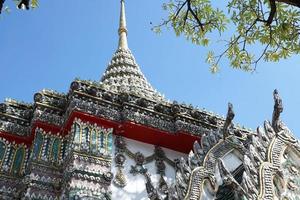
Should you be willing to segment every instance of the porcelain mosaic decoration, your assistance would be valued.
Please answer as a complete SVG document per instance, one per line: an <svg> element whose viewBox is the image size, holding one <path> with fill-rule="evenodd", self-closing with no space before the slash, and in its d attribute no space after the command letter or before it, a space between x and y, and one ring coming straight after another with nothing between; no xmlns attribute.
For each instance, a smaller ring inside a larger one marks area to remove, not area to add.
<svg viewBox="0 0 300 200"><path fill-rule="evenodd" d="M273 94L274 106L272 121L267 121L255 131L231 123L234 117L233 105L229 103L227 117L223 118L211 112L197 109L192 106L169 101L156 91L146 79L128 47L124 0L121 0L119 35L119 45L100 82L75 79L71 84L67 95L50 90L39 91L34 96L34 103L26 103L10 99L0 104L0 199L17 200L57 200L61 199L72 200L107 200L114 199L123 200L140 199L161 200L261 200L300 200L300 143L280 119L280 115L283 111L283 103L276 89Z"/></svg>

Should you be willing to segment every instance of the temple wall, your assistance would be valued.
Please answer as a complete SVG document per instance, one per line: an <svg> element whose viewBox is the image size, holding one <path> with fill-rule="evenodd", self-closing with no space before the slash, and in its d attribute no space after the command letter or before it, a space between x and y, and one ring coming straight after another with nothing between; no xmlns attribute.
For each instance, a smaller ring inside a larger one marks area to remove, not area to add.
<svg viewBox="0 0 300 200"><path fill-rule="evenodd" d="M116 187L113 182L111 187L112 193L112 199L133 200L148 200L147 193L145 184L146 182L144 176L140 174L134 175L130 173L131 166L135 164L135 160L131 159L126 155L126 159L125 166L123 171L126 176L127 182L126 186L123 188ZM140 152L146 157L151 155L154 151L154 145L144 143L129 139L125 139L127 144L127 148L133 153ZM157 187L159 181L160 175L156 173L156 167L154 161L148 164L145 164L145 168L147 168L151 176L152 183ZM168 185L174 184L175 176L175 171L173 167L166 163L165 179ZM171 160L182 157L186 157L188 155L170 150L171 149L162 148L168 158ZM114 160L112 163L112 170L113 174L117 174ZM113 154L115 153L115 149L113 146Z"/></svg>

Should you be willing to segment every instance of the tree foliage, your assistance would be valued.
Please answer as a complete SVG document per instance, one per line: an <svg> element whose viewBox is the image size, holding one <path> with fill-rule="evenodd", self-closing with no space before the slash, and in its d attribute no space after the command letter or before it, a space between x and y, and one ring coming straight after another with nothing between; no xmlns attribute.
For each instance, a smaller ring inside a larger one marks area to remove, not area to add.
<svg viewBox="0 0 300 200"><path fill-rule="evenodd" d="M163 4L163 8L169 15L158 25L152 28L159 33L163 27L171 27L178 36L184 35L188 40L197 45L207 46L218 41L216 34L217 33L224 44L224 48L220 51L217 49L208 52L206 61L211 67L211 72L217 72L219 69L220 61L224 57L228 59L233 68L241 69L247 71L252 71L256 70L257 65L262 59L266 61L276 61L290 57L291 55L300 53L300 40L299 36L300 32L300 0L228 0L224 2L220 1L202 0L169 0L169 2Z"/></svg>
<svg viewBox="0 0 300 200"><path fill-rule="evenodd" d="M229 0L225 1L197 0L168 0L168 2L163 4L163 8L168 14L161 24L153 27L154 31L161 32L161 27L171 27L178 36L184 35L188 40L197 45L204 46L208 46L217 42L223 42L225 48L221 49L213 48L214 50L208 51L206 61L210 66L212 72L218 72L221 59L226 57L233 68L241 69L247 71L255 71L260 60L271 61L277 61L288 58L292 55L300 53L300 0ZM18 9L28 9L38 7L38 0L15 0ZM0 0L0 11L9 9L3 7L5 0Z"/></svg>

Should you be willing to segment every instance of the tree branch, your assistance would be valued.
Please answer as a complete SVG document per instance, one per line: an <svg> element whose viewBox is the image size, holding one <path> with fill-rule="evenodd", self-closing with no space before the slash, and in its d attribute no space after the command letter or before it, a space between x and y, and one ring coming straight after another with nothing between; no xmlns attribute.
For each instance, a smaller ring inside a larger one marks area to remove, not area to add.
<svg viewBox="0 0 300 200"><path fill-rule="evenodd" d="M269 0L271 8L271 10L268 18L266 22L268 26L273 22L274 17L276 13L277 8L276 5L275 0Z"/></svg>
<svg viewBox="0 0 300 200"><path fill-rule="evenodd" d="M0 14L1 14L3 7L3 3L4 5L5 0L0 0Z"/></svg>
<svg viewBox="0 0 300 200"><path fill-rule="evenodd" d="M194 11L191 7L191 0L187 0L187 7L188 11L190 11L192 15L200 27L203 32L204 30L204 26Z"/></svg>
<svg viewBox="0 0 300 200"><path fill-rule="evenodd" d="M300 9L300 1L298 0L277 0L277 2L281 2L289 5L299 7Z"/></svg>
<svg viewBox="0 0 300 200"><path fill-rule="evenodd" d="M176 17L178 16L180 12L187 3L187 1L185 1L180 7L177 11L174 17L174 18L178 18Z"/></svg>

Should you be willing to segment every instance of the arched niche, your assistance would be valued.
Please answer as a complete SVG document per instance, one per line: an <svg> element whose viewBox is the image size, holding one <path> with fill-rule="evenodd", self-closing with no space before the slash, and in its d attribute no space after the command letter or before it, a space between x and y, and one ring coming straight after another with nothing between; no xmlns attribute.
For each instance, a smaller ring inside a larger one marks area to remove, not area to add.
<svg viewBox="0 0 300 200"><path fill-rule="evenodd" d="M14 156L13 163L11 170L12 174L18 176L22 175L21 174L22 167L24 162L25 154L25 148L23 147L19 147L16 151Z"/></svg>
<svg viewBox="0 0 300 200"><path fill-rule="evenodd" d="M1 141L0 142L0 169L2 164L2 163L5 157L6 150L6 146L5 142Z"/></svg>
<svg viewBox="0 0 300 200"><path fill-rule="evenodd" d="M34 142L33 153L32 151L33 155L32 158L34 159L38 159L40 156L41 149L43 144L44 139L42 134L40 132L36 132L36 134Z"/></svg>
<svg viewBox="0 0 300 200"><path fill-rule="evenodd" d="M75 122L74 125L74 143L76 144L80 144L81 138L81 130L82 132L81 127L81 125L77 122Z"/></svg>
<svg viewBox="0 0 300 200"><path fill-rule="evenodd" d="M106 136L106 152L107 154L111 154L112 150L113 140L112 131L110 130L108 130Z"/></svg>
<svg viewBox="0 0 300 200"><path fill-rule="evenodd" d="M97 146L98 142L97 139L98 135L96 130L94 129L93 128L91 132L90 135L91 133L90 139L91 137L90 144L90 151L95 154L96 152L97 154Z"/></svg>
<svg viewBox="0 0 300 200"><path fill-rule="evenodd" d="M58 162L59 158L60 149L61 143L59 138L55 138L53 141L51 151L51 155L52 159L54 162Z"/></svg>

